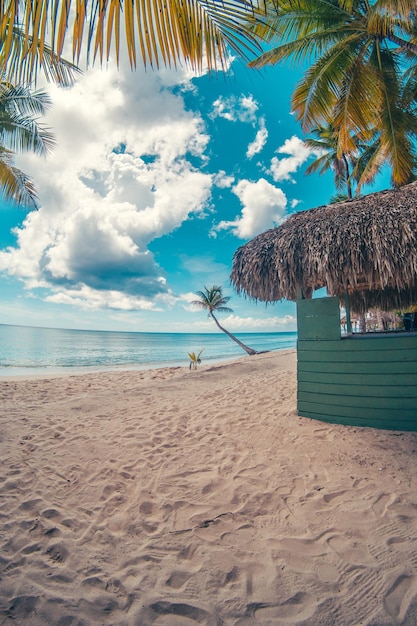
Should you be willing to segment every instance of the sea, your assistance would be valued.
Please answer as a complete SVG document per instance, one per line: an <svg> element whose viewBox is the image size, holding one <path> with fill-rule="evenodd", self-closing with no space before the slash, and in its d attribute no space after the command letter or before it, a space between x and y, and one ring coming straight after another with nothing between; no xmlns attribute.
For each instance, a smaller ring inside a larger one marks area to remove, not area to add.
<svg viewBox="0 0 417 626"><path fill-rule="evenodd" d="M74 373L113 370L150 369L162 367L189 366L190 360L188 353L193 352L197 354L202 350L201 359L203 364L207 364L235 359L247 355L236 343L223 333L155 333L76 330L7 325L0 324L0 376L7 376L52 373ZM235 333L236 337L246 345L258 351L282 350L296 347L296 332L276 332L274 333Z"/></svg>

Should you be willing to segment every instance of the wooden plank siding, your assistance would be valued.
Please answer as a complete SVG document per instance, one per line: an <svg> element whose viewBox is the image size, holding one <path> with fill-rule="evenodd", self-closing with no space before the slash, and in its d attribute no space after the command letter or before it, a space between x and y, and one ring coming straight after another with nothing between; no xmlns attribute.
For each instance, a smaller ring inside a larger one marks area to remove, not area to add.
<svg viewBox="0 0 417 626"><path fill-rule="evenodd" d="M309 339L297 339L297 407L299 415L329 422L358 426L365 426L388 429L417 431L417 333L392 333L345 337L335 338L334 327L329 331L322 332L323 323L318 324L314 316L309 313L309 305L303 300L302 311L298 315L298 323L302 328L301 336ZM320 311L321 307L313 303L314 311ZM334 304L325 303L330 309Z"/></svg>

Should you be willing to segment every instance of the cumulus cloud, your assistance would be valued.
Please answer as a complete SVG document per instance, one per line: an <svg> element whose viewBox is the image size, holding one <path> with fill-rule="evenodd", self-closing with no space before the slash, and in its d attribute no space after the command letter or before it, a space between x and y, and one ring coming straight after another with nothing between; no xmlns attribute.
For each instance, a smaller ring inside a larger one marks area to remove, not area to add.
<svg viewBox="0 0 417 626"><path fill-rule="evenodd" d="M201 119L185 109L182 97L165 88L175 74L166 70L156 73L121 71L89 70L72 88L64 90L50 85L54 105L46 121L55 131L58 147L46 163L31 155L20 156L18 165L35 179L41 203L40 210L28 214L21 228L16 230L17 246L0 252L0 269L24 280L29 288L47 287L51 293L49 300L93 307L104 306L125 309L147 309L155 307L154 299L169 292L163 272L148 248L151 241L173 231L192 215L201 214L209 201L213 182L211 175L202 173L190 161L196 157L203 163L208 139ZM177 83L188 79L176 72Z"/></svg>
<svg viewBox="0 0 417 626"><path fill-rule="evenodd" d="M251 328L251 332L256 332L252 329L260 330L270 328L272 328L277 331L292 331L296 329L296 318L291 315L286 315L281 317L277 316L264 318L242 317L232 314L221 318L221 324L228 330L234 332L244 331ZM213 320L202 320L194 322L193 326L201 331L209 329L213 327Z"/></svg>
<svg viewBox="0 0 417 626"><path fill-rule="evenodd" d="M258 104L252 95L240 95L242 96L220 97L214 101L212 111L210 115L212 119L220 117L232 122L240 121L241 122L255 124L257 120L257 116Z"/></svg>
<svg viewBox="0 0 417 626"><path fill-rule="evenodd" d="M249 144L246 154L247 158L251 159L255 155L261 152L266 143L268 136L268 131L265 125L265 119L261 118L259 121L259 129L256 134L254 141Z"/></svg>
<svg viewBox="0 0 417 626"><path fill-rule="evenodd" d="M213 178L213 182L217 187L222 188L230 188L233 184L235 180L234 176L230 175L228 175L223 171L225 170L221 170L217 172L217 173Z"/></svg>
<svg viewBox="0 0 417 626"><path fill-rule="evenodd" d="M260 329L264 328L275 327L281 329L293 328L296 323L296 319L294 316L288 315L281 317L276 316L265 318L241 317L232 314L227 317L221 319L227 329L239 330L249 328L256 328Z"/></svg>
<svg viewBox="0 0 417 626"><path fill-rule="evenodd" d="M287 180L292 181L292 174L296 173L299 169L312 155L317 154L313 150L307 147L301 139L296 136L292 136L291 138L286 140L282 146L277 151L278 154L283 154L290 155L283 158L273 157L271 161L270 172L275 182L278 182Z"/></svg>
<svg viewBox="0 0 417 626"><path fill-rule="evenodd" d="M285 215L287 204L287 199L283 191L273 185L263 178L253 182L246 180L241 180L232 190L239 199L243 207L241 215L232 221L222 221L213 228L213 234L222 230L229 230L236 236L241 239L248 239L265 230L283 222Z"/></svg>

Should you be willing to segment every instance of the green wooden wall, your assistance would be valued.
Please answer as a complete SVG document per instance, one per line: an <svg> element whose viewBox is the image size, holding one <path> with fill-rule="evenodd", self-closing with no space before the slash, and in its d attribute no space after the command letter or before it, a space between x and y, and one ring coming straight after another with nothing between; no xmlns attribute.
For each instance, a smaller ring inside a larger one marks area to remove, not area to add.
<svg viewBox="0 0 417 626"><path fill-rule="evenodd" d="M297 308L298 326L297 360L298 404L298 415L335 423L391 429L417 431L417 333L396 333L359 335L352 337L340 337L339 306L336 298L299 301ZM323 308L328 323L323 324L323 317L315 314ZM335 337L335 319L337 320L338 331ZM337 309L337 318L333 317Z"/></svg>

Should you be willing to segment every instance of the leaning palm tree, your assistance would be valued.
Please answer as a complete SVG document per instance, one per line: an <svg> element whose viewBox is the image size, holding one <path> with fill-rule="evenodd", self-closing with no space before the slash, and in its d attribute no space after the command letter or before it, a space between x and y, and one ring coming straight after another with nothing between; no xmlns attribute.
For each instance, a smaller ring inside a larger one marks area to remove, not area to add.
<svg viewBox="0 0 417 626"><path fill-rule="evenodd" d="M50 103L48 95L42 90L32 92L26 87L21 86L15 87L5 82L0 82L0 189L4 199L29 208L37 208L37 196L32 180L20 170L14 166L14 157L16 152L31 151L41 155L46 155L54 147L54 139L52 133L38 122L38 118L45 113L47 107Z"/></svg>
<svg viewBox="0 0 417 626"><path fill-rule="evenodd" d="M196 294L201 299L190 302L191 304L208 311L208 316L212 318L219 329L227 335L234 341L244 350L250 355L257 354L257 351L249 347L244 344L222 326L220 324L213 311L220 312L231 312L234 310L224 305L226 305L231 298L223 295L221 286L213 286L210 288L204 287L204 291L197 291Z"/></svg>
<svg viewBox="0 0 417 626"><path fill-rule="evenodd" d="M305 132L324 125L331 119L338 132L338 158L354 152L356 136L365 145L374 142L374 150L361 177L362 182L369 182L384 162L391 167L393 185L398 186L413 180L416 169L414 144L417 134L417 124L415 80L417 63L417 46L415 34L415 0L376 0L370 3L359 0L268 0L269 8L267 17L262 23L258 20L253 22L253 33L269 41L273 47L250 64L255 68L287 59L308 62L308 68L293 94L292 107ZM410 68L411 83L407 86L408 76L405 68ZM406 102L405 95L409 96L414 90L413 97Z"/></svg>

